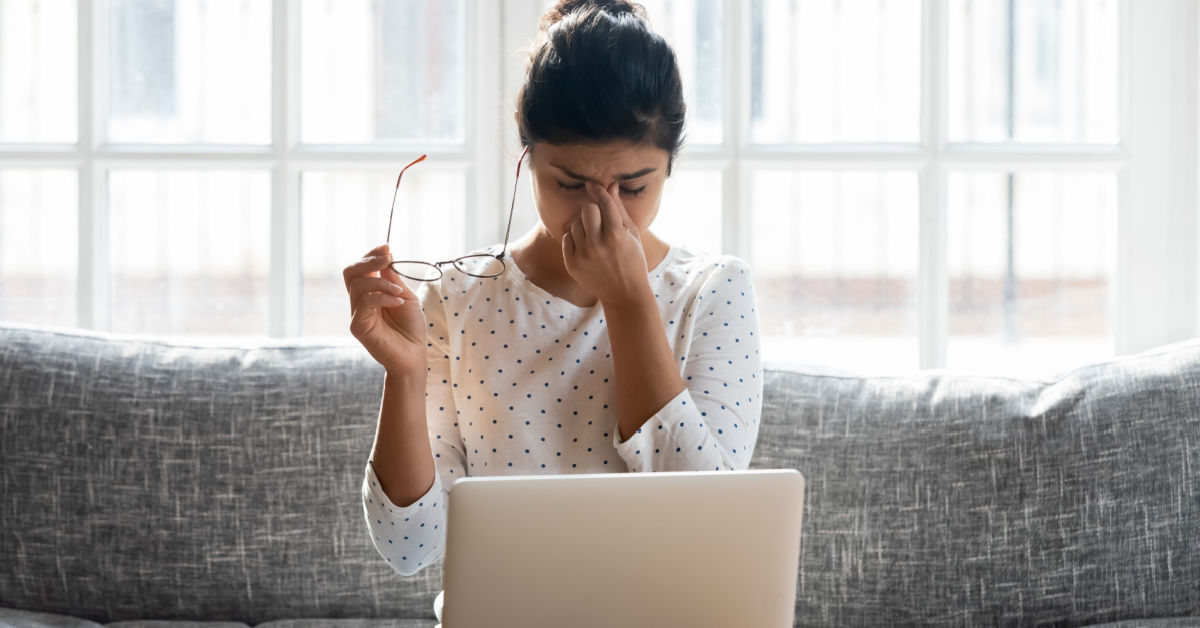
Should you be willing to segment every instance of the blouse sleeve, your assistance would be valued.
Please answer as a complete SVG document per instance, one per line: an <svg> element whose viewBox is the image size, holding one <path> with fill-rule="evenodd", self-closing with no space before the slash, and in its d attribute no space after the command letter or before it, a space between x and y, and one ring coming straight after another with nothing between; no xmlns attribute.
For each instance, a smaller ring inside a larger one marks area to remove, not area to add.
<svg viewBox="0 0 1200 628"><path fill-rule="evenodd" d="M734 256L726 256L704 280L685 321L693 330L682 373L686 387L647 420L628 440L621 443L619 431L614 425L613 444L631 472L727 470L744 470L748 468L756 443L762 408L763 375L756 296L748 263Z"/></svg>
<svg viewBox="0 0 1200 628"><path fill-rule="evenodd" d="M416 292L428 323L426 401L426 418L430 442L435 464L435 478L427 492L410 505L402 507L394 504L382 490L371 460L367 464L362 488L364 512L375 548L396 572L405 576L413 575L444 556L448 489L455 479L465 475L465 451L458 425L450 367L450 350L444 302L435 282L420 282Z"/></svg>

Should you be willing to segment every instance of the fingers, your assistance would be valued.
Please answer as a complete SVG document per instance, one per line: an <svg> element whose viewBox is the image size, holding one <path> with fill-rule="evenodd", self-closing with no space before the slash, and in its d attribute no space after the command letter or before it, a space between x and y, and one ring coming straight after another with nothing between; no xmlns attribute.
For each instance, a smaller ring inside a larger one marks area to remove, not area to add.
<svg viewBox="0 0 1200 628"><path fill-rule="evenodd" d="M384 278L367 276L360 276L352 279L350 285L351 314L355 312L363 298L372 294L382 293L386 296L403 297L410 296L403 285L399 285Z"/></svg>
<svg viewBox="0 0 1200 628"><path fill-rule="evenodd" d="M359 261L344 268L343 273L344 282L351 301L352 312L356 300L356 296L351 284L355 278L374 276L373 273L383 270L390 261L390 254L388 250L388 245L384 244L376 247L370 251Z"/></svg>
<svg viewBox="0 0 1200 628"><path fill-rule="evenodd" d="M564 263L566 263L573 258L575 251L575 245L570 231L567 231L561 240L564 259Z"/></svg>
<svg viewBox="0 0 1200 628"><path fill-rule="evenodd" d="M384 267L380 272L381 277L391 282L391 283L403 286L407 289L411 290L402 277L392 266L389 265Z"/></svg>
<svg viewBox="0 0 1200 628"><path fill-rule="evenodd" d="M583 233L586 238L599 239L602 234L602 217L600 207L594 203L589 203L584 205L578 217L578 222L582 225Z"/></svg>
<svg viewBox="0 0 1200 628"><path fill-rule="evenodd" d="M573 221L570 231L573 242L576 246L587 241L587 235L588 235L581 219L578 218Z"/></svg>
<svg viewBox="0 0 1200 628"><path fill-rule="evenodd" d="M367 316L373 309L386 309L401 306L405 301L405 299L389 294L375 292L364 295L358 302L358 306L352 312L352 326L354 320Z"/></svg>
<svg viewBox="0 0 1200 628"><path fill-rule="evenodd" d="M380 246L371 251L359 261L344 268L343 273L345 283L348 289L352 278L380 270L388 263L388 254Z"/></svg>
<svg viewBox="0 0 1200 628"><path fill-rule="evenodd" d="M586 189L598 205L602 219L602 230L597 233L606 233L614 229L618 225L626 224L628 216L616 195L619 194L619 183L614 182L608 190L592 181L585 181Z"/></svg>

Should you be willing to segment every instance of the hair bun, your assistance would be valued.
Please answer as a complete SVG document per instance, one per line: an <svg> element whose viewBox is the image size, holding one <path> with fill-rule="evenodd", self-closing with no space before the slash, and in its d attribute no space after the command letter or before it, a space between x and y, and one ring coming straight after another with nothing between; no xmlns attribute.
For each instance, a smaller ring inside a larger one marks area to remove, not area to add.
<svg viewBox="0 0 1200 628"><path fill-rule="evenodd" d="M585 11L592 10L605 12L611 15L618 15L626 13L635 15L643 18L647 17L645 9L642 5L626 0L559 0L554 6L546 10L541 19L540 28L543 32L567 16L578 11Z"/></svg>

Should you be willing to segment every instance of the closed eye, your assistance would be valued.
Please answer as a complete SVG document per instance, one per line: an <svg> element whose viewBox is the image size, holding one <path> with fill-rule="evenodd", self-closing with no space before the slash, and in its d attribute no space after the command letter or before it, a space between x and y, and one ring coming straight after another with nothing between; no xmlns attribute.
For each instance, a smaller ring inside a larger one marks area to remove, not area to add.
<svg viewBox="0 0 1200 628"><path fill-rule="evenodd" d="M556 182L561 190L570 192L583 190L584 186L582 183L574 185L566 185L560 182ZM620 190L629 196L636 197L642 194L645 190L647 186L643 186L635 190L629 190L622 187Z"/></svg>

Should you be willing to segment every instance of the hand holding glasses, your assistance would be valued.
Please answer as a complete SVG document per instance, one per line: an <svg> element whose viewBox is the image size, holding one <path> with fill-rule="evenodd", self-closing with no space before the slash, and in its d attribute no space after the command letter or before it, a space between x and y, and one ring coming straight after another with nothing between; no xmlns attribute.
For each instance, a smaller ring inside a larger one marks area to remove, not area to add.
<svg viewBox="0 0 1200 628"><path fill-rule="evenodd" d="M389 267L402 276L419 281L431 281L440 280L442 273L440 266L452 263L458 270L472 276L484 278L496 277L505 272L507 267L504 258L507 252L507 244L511 227L521 163L530 149L527 145L518 161L508 222L502 251L497 255L483 253L463 256L455 259L432 263L416 260L392 261ZM424 160L428 155L422 155L402 169L396 183L389 220L386 244L390 242L390 233L396 197L403 172L413 165Z"/></svg>

